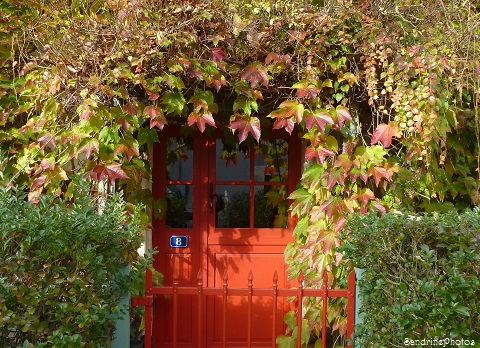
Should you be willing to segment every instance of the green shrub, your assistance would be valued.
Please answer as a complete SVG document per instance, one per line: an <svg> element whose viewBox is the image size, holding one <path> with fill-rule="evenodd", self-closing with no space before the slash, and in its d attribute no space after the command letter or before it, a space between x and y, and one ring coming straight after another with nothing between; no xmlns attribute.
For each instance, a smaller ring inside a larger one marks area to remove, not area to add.
<svg viewBox="0 0 480 348"><path fill-rule="evenodd" d="M0 348L21 347L107 347L113 332L118 300L132 285L131 276L120 273L124 265L135 263L138 257L137 250L141 241L140 233L142 228L134 216L126 215L122 198L116 195L107 201L100 215L84 183L80 182L73 203L51 195L43 195L37 204L27 203L26 194L21 190L6 186L0 189Z"/></svg>
<svg viewBox="0 0 480 348"><path fill-rule="evenodd" d="M451 213L423 215L411 215L406 213L392 212L379 217L375 214L356 215L348 221L341 237L342 243L340 250L353 262L354 266L365 269L363 280L359 281L360 295L362 306L360 312L363 317L363 323L355 326L355 335L362 343L362 347L395 347L404 346L405 339L444 339L453 340L470 339L480 343L480 214L476 211L468 211L461 214Z"/></svg>

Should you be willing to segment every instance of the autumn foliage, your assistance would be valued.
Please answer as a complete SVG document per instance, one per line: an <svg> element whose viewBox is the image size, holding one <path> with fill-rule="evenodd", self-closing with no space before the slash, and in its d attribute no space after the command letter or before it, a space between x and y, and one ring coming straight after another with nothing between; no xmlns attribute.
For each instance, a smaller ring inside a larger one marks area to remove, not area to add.
<svg viewBox="0 0 480 348"><path fill-rule="evenodd" d="M468 2L431 0L419 7L415 1L242 1L231 3L220 1L193 2L133 0L85 1L9 0L0 4L0 143L8 176L30 187L29 199L35 202L44 191L66 191L72 173L82 171L94 180L117 181L131 197L152 204L151 192L136 183L150 179L149 150L163 128L179 123L192 131L207 132L214 128L227 127L238 136L238 142L257 143L267 128L298 130L305 143L306 166L297 190L291 196L291 213L298 216L294 243L285 251L291 277L303 270L307 282L316 283L327 270L331 276L330 286L338 286L344 272L341 254L333 250L349 213L375 211L381 214L400 206L410 210L431 211L459 210L479 203L478 99L480 62L474 38L478 33L478 8ZM340 303L329 321L331 329L344 333L345 324ZM318 332L318 322L311 318L309 331Z"/></svg>

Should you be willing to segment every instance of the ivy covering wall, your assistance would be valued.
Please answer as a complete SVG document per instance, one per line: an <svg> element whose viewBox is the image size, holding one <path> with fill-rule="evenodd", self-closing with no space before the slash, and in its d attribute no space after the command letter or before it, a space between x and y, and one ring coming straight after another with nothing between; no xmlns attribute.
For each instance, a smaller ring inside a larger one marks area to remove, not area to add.
<svg viewBox="0 0 480 348"><path fill-rule="evenodd" d="M316 284L326 271L330 277L329 286L339 286L346 272L342 254L333 250L349 213L374 211L381 215L398 206L412 211L443 212L477 206L479 195L479 139L478 100L480 61L478 52L479 8L473 1L446 0L280 1L173 1L125 0L93 1L6 0L0 4L0 148L7 158L4 174L29 187L28 199L36 203L45 192L63 192L74 172L83 172L94 181L106 179L121 186L132 202L143 202L161 213L166 204L136 183L150 179L150 150L163 128L180 123L185 133L208 132L226 126L242 145L257 143L265 126L292 131L296 127L305 143L307 165L298 188L291 196L291 212L298 217L294 243L288 246L285 255L292 278L304 271L307 283ZM344 304L331 305L328 326L342 335L345 331ZM307 329L314 337L320 328L313 314Z"/></svg>

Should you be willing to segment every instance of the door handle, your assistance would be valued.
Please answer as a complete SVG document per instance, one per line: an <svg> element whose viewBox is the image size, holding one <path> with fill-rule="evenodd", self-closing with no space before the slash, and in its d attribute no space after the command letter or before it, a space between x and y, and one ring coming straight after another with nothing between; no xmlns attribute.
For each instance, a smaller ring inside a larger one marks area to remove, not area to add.
<svg viewBox="0 0 480 348"><path fill-rule="evenodd" d="M214 202L215 195L213 191L213 183L210 183L209 190L210 190L209 201L209 209L210 213L213 212Z"/></svg>

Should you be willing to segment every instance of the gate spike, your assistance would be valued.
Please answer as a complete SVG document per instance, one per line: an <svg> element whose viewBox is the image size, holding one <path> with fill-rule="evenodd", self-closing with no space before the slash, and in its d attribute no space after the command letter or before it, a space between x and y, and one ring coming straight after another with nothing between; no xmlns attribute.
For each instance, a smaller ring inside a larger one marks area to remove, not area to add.
<svg viewBox="0 0 480 348"><path fill-rule="evenodd" d="M276 270L274 271L273 280L273 281L275 285L278 281L278 274Z"/></svg>
<svg viewBox="0 0 480 348"><path fill-rule="evenodd" d="M248 281L251 282L252 282L254 278L253 275L252 270L250 270L248 277Z"/></svg>
<svg viewBox="0 0 480 348"><path fill-rule="evenodd" d="M226 270L225 271L223 276L223 280L226 282L228 279L228 274Z"/></svg>
<svg viewBox="0 0 480 348"><path fill-rule="evenodd" d="M199 269L198 273L197 274L197 280L203 280L203 274L202 269Z"/></svg>

